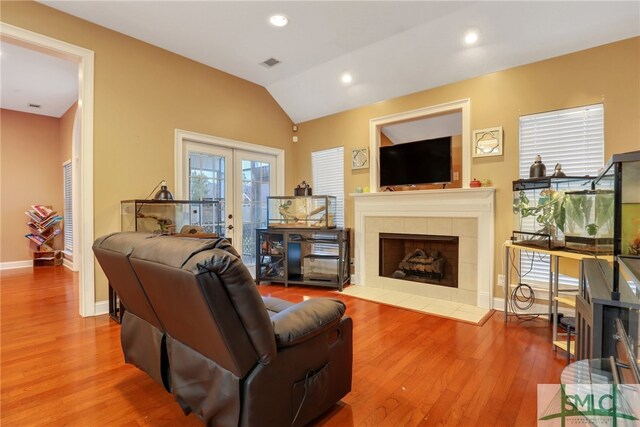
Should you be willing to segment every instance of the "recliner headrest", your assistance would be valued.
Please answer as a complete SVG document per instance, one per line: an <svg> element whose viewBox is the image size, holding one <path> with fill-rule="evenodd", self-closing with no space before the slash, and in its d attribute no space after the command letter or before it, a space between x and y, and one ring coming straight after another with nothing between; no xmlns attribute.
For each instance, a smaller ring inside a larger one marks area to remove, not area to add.
<svg viewBox="0 0 640 427"><path fill-rule="evenodd" d="M198 239L185 237L163 236L159 236L153 245L139 245L133 249L133 257L177 268L181 268L195 255L201 252L211 249L221 249L237 257L237 253L225 238L209 239Z"/></svg>
<svg viewBox="0 0 640 427"><path fill-rule="evenodd" d="M93 250L99 249L108 250L120 253L126 256L129 256L140 242L147 239L158 237L158 235L153 233L129 232L116 232L101 237L97 239L92 246Z"/></svg>

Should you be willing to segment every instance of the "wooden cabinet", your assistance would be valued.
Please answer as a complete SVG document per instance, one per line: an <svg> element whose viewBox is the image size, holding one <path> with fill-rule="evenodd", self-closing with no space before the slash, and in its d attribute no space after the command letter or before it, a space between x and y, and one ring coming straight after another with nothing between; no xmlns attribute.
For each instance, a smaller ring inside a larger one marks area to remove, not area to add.
<svg viewBox="0 0 640 427"><path fill-rule="evenodd" d="M349 239L350 229L337 228L333 229L324 229L279 228L275 229L258 229L256 239L256 252L257 256L256 269L256 284L262 281L290 284L312 285L336 288L342 291L344 285L350 281L349 254Z"/></svg>

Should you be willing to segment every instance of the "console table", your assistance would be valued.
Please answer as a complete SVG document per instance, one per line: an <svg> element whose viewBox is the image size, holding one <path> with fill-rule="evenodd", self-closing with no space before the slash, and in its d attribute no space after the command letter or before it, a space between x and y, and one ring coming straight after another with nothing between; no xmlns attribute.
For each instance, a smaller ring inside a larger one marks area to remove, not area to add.
<svg viewBox="0 0 640 427"><path fill-rule="evenodd" d="M517 251L527 251L543 255L549 255L550 259L550 267L548 285L549 298L548 301L548 311L545 313L528 313L548 316L549 322L553 322L553 342L554 348L559 347L573 355L575 353L572 348L567 348L566 342L562 340L558 340L557 332L558 326L558 311L559 303L563 303L572 307L576 306L575 299L576 295L561 295L560 292L573 292L577 293L581 290L578 288L568 290L559 288L559 267L561 259L569 259L578 261L579 267L578 271L579 277L579 284L583 284L584 270L584 265L583 261L587 259L596 259L593 255L561 250L550 250L528 246L518 245L508 240L503 244L504 254L503 252L504 298L504 321L508 321L508 311L510 295L510 291L511 253ZM597 258L612 262L613 258L610 256L598 256Z"/></svg>

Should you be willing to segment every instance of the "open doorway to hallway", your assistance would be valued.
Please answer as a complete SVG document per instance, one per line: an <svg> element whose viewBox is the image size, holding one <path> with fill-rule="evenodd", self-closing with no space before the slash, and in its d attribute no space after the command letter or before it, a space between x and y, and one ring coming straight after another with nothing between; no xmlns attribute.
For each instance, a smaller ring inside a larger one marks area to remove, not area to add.
<svg viewBox="0 0 640 427"><path fill-rule="evenodd" d="M82 316L92 316L96 310L94 283L94 265L91 247L93 236L93 53L85 49L13 26L0 23L2 79L2 242L3 250L0 256L0 269L25 267L32 264L25 237L27 220L23 212L34 204L50 205L61 214L67 213L67 241L56 242L57 248L69 251L69 268L80 271L79 311ZM65 171L67 176L67 205L65 211ZM18 58L18 69L12 69L13 60ZM66 80L53 80L54 76L66 76Z"/></svg>

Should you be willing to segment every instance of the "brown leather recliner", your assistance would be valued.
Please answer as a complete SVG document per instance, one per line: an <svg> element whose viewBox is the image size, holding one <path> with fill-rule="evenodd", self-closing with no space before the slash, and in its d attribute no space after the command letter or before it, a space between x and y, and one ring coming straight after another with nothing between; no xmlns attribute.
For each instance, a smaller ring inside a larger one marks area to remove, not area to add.
<svg viewBox="0 0 640 427"><path fill-rule="evenodd" d="M126 361L132 363L169 388L186 413L193 411L205 424L213 426L275 426L304 425L325 411L347 394L351 388L352 346L352 320L344 315L345 307L342 302L326 298L311 299L297 304L274 298L261 298L249 271L225 239L205 240L126 233L116 233L97 240L93 247L96 256L127 310L122 319L122 343Z"/></svg>

